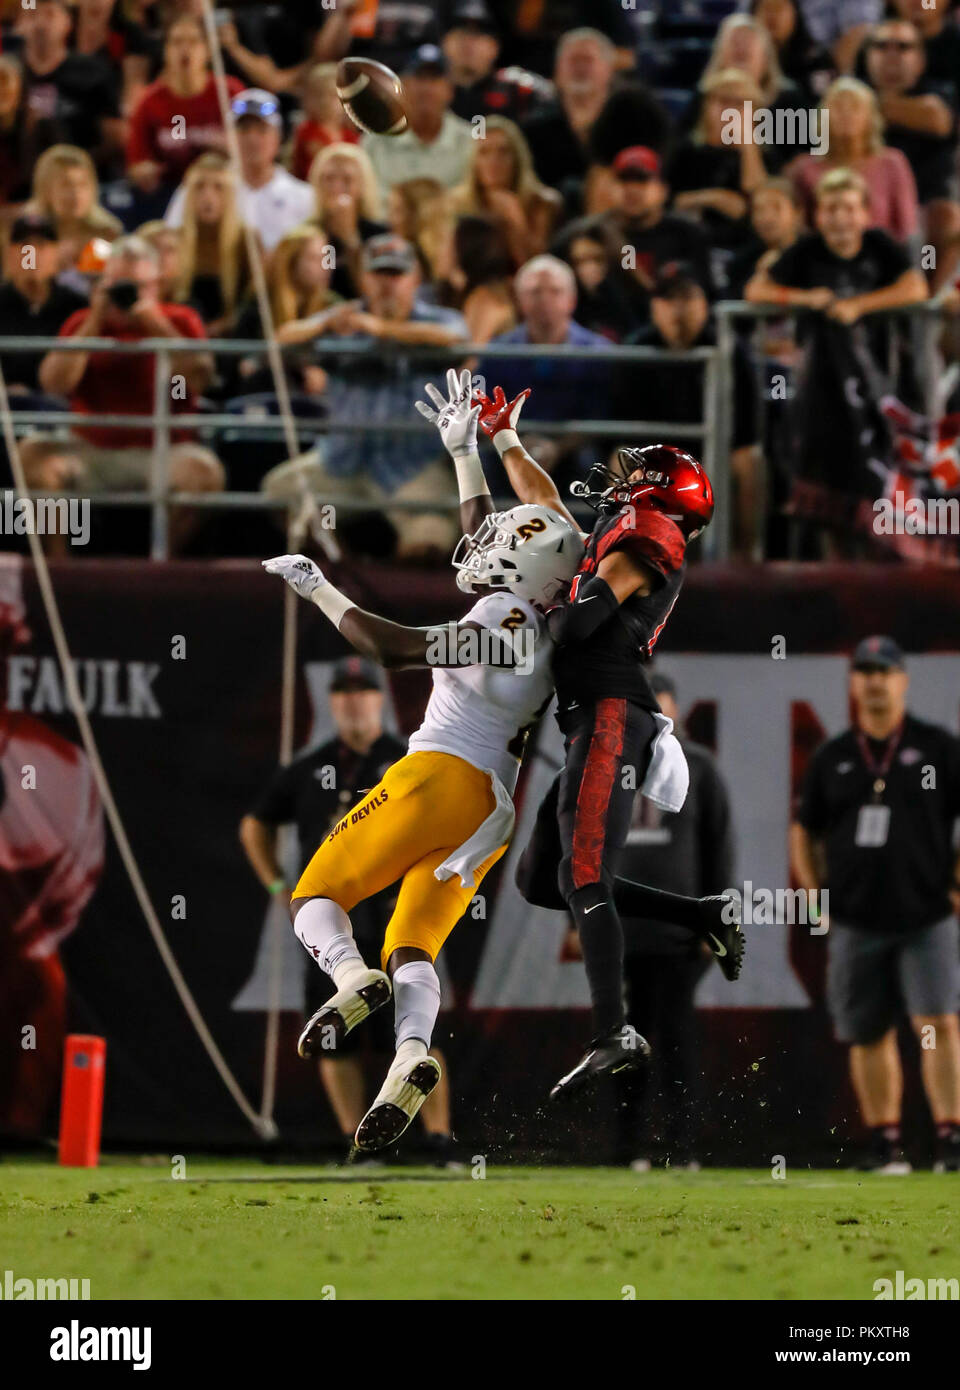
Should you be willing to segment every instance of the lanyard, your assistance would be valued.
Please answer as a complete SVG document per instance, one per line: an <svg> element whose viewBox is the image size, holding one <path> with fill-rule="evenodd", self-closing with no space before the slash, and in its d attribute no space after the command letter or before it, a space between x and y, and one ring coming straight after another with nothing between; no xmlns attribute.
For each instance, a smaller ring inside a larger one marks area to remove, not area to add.
<svg viewBox="0 0 960 1390"><path fill-rule="evenodd" d="M898 727L888 739L882 759L879 763L875 761L866 739L861 729L857 728L856 733L858 744L863 761L868 771L874 778L873 786L874 800L878 804L886 787L886 779L903 735L904 721Z"/></svg>

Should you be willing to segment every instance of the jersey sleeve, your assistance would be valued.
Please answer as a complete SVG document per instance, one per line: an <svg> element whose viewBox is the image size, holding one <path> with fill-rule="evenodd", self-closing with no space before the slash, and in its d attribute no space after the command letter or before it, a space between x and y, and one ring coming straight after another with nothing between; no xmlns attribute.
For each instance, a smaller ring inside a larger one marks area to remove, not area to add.
<svg viewBox="0 0 960 1390"><path fill-rule="evenodd" d="M809 832L814 835L821 835L827 829L828 811L824 786L825 760L822 748L813 755L808 764L799 795L794 818Z"/></svg>
<svg viewBox="0 0 960 1390"><path fill-rule="evenodd" d="M296 797L298 778L293 765L288 765L278 771L251 810L250 814L256 819L268 825L278 826L292 823L296 818Z"/></svg>
<svg viewBox="0 0 960 1390"><path fill-rule="evenodd" d="M675 523L658 511L630 504L622 509L615 525L601 537L597 550L598 563L608 554L616 550L623 550L660 576L666 578L681 568L684 562L685 542L682 531Z"/></svg>

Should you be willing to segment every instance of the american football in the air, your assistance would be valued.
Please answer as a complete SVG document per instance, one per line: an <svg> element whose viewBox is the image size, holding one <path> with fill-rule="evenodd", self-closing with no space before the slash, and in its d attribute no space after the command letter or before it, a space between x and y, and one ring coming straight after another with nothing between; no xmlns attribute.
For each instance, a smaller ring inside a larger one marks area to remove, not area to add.
<svg viewBox="0 0 960 1390"><path fill-rule="evenodd" d="M336 89L341 102L351 121L360 129L370 134L391 136L401 134L408 126L402 85L397 75L385 65L369 59L347 57L338 64L336 76Z"/></svg>

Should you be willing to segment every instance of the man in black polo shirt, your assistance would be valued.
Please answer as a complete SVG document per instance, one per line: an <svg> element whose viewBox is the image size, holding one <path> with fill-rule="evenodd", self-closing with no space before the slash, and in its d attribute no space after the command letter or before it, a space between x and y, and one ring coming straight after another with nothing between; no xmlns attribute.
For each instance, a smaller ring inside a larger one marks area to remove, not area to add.
<svg viewBox="0 0 960 1390"><path fill-rule="evenodd" d="M57 337L63 323L76 311L86 307L87 302L78 292L57 282L58 241L54 224L45 214L24 212L14 220L4 258L4 277L0 287L0 324L5 337ZM14 392L31 392L39 390L37 375L44 353L4 352L3 368L8 389Z"/></svg>
<svg viewBox="0 0 960 1390"><path fill-rule="evenodd" d="M960 895L953 827L960 810L960 742L951 733L906 713L908 679L901 650L890 637L864 638L854 653L850 680L855 726L819 747L808 767L791 839L793 871L803 890L829 889L828 1002L838 1040L850 1044L851 1077L872 1142L863 1166L889 1173L910 1172L900 1149L902 1075L896 1035L897 1020L906 1012L920 1041L924 1087L937 1131L936 1167L960 1171L960 941L956 916Z"/></svg>
<svg viewBox="0 0 960 1390"><path fill-rule="evenodd" d="M240 827L240 838L254 872L271 895L290 894L277 856L277 832L280 826L293 824L297 826L301 868L333 826L407 751L405 742L383 730L384 685L380 668L356 654L336 662L330 686L330 712L337 730L336 738L303 754L278 771ZM345 1139L352 1146L353 1136L367 1108L362 1060L358 1054L362 1040L359 1030L319 1063L321 1080ZM370 964L378 966L384 932L396 894L390 889L364 901L351 911L351 921L359 949ZM449 1085L444 1079L421 1110L428 1145L440 1162L450 1153ZM377 1051L394 1053L392 1022L385 1009L373 1015L365 1032ZM319 1008L335 990L327 977L309 965L307 1013Z"/></svg>

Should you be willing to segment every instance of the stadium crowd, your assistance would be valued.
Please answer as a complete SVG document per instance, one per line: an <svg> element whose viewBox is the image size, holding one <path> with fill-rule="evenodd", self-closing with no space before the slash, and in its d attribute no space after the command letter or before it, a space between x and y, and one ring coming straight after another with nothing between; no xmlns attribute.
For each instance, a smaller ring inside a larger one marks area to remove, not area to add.
<svg viewBox="0 0 960 1390"><path fill-rule="evenodd" d="M957 564L957 544L882 550L865 517L878 494L950 491L935 469L950 392L929 417L929 380L917 379L916 319L863 316L938 298L944 308L934 352L942 367L956 359L960 234L957 125L960 31L949 0L929 9L923 0L694 0L686 6L596 0L444 0L431 6L358 0L237 5L214 13L240 161L231 163L202 7L196 0L10 0L0 8L0 228L4 244L0 335L195 340L172 358L171 412L274 416L279 406L266 348L241 357L216 352L216 338L264 339L256 272L260 263L304 453L291 462L283 440L216 427L171 430L170 485L191 493L259 489L280 500L308 483L320 497L344 502L348 544L414 561L449 557L454 512L428 508L454 491L448 468L427 432L398 432L426 378L465 356L463 346L571 345L577 358L469 356L484 381L534 390L525 415L533 453L565 485L616 443L651 443L640 422L692 427L704 420L704 354L717 340L716 301L738 299L784 308L754 333L739 319L729 381L733 553L744 558L878 554ZM154 366L150 356L3 350L4 377L15 410L71 410L73 422L18 427L30 485L91 494L149 486L153 430L78 419L154 411ZM336 63L347 54L378 59L402 75L410 126L393 139L363 134L349 122L335 91ZM170 540L183 553L224 553L251 533L180 509ZM145 540L129 513L101 513L94 549L135 551ZM651 362L594 355L612 344L666 349L681 356ZM628 421L617 437L564 430L567 421ZM350 527L366 505L382 522Z"/></svg>

